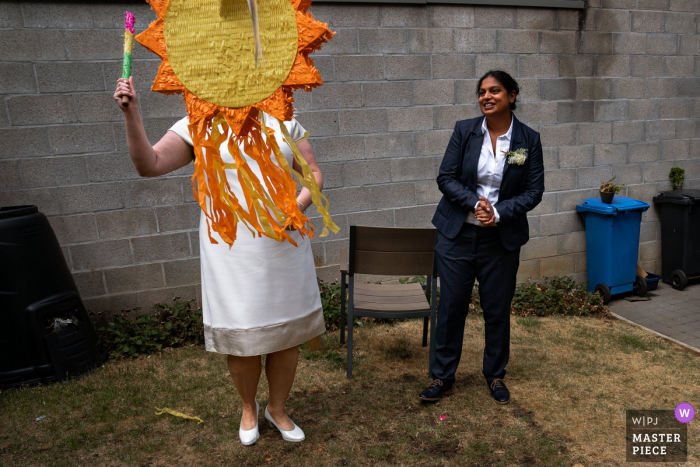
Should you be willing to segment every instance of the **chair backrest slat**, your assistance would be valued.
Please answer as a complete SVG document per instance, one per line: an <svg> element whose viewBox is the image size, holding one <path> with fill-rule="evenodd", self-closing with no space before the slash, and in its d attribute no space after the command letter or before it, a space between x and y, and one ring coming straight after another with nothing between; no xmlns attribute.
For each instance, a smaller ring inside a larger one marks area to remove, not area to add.
<svg viewBox="0 0 700 467"><path fill-rule="evenodd" d="M350 230L350 250L349 273L373 274L382 275L431 275L434 271L434 253L436 237L436 230L431 228L400 228L359 226L351 225Z"/></svg>

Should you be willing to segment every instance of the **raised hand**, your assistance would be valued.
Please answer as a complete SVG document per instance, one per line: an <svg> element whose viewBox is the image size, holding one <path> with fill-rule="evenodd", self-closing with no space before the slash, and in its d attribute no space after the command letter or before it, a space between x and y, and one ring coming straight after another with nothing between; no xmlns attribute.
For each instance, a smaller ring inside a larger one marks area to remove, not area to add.
<svg viewBox="0 0 700 467"><path fill-rule="evenodd" d="M118 106L125 112L129 110L134 105L138 109L138 98L136 92L134 91L135 87L133 81L133 77L130 77L129 80L120 77L117 81L117 86L115 91L113 97ZM121 101L122 96L128 96L130 101L128 106L123 105Z"/></svg>

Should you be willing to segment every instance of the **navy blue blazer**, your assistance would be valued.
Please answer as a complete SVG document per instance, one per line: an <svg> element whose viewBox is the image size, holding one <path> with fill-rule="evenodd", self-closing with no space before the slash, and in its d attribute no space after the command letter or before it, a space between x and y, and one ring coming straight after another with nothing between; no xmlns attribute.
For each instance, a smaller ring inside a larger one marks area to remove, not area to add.
<svg viewBox="0 0 700 467"><path fill-rule="evenodd" d="M479 201L477 193L477 178L478 164L484 136L481 128L484 116L457 122L440 167L437 183L443 195L431 223L446 237L452 239L457 236L469 212L473 212L475 206ZM528 156L523 166L509 165L506 159L498 201L494 206L497 210L500 218L499 223L502 243L507 250L514 251L529 241L529 232L527 213L536 207L541 201L544 190L544 169L542 149L539 134L522 123L513 115L513 127L510 147L511 151L526 147Z"/></svg>

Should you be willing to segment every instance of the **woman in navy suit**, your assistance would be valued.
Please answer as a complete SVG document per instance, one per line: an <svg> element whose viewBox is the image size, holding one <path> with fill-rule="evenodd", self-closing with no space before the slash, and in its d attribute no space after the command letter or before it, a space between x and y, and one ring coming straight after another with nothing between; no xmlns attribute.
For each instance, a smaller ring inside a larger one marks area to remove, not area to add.
<svg viewBox="0 0 700 467"><path fill-rule="evenodd" d="M480 79L477 86L479 106L484 116L457 122L443 159L437 181L442 197L432 221L437 229L436 258L441 287L435 339L435 354L431 364L432 383L420 395L421 400L434 401L451 392L462 350L464 327L475 279L479 281L479 293L485 321L485 340L483 372L493 399L500 404L509 403L510 394L503 381L509 356L511 302L514 294L520 249L529 239L527 213L540 203L544 189L544 167L539 133L519 122L513 114L519 90L517 82L505 71L491 70Z"/></svg>

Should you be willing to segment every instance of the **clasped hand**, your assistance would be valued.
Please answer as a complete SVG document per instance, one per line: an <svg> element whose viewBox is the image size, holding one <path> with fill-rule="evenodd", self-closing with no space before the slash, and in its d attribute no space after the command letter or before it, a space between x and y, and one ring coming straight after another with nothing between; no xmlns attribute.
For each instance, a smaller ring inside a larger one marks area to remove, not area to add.
<svg viewBox="0 0 700 467"><path fill-rule="evenodd" d="M489 226L494 225L496 220L494 210L491 204L487 199L483 197L479 197L480 201L474 214L477 220L481 222L485 226Z"/></svg>

